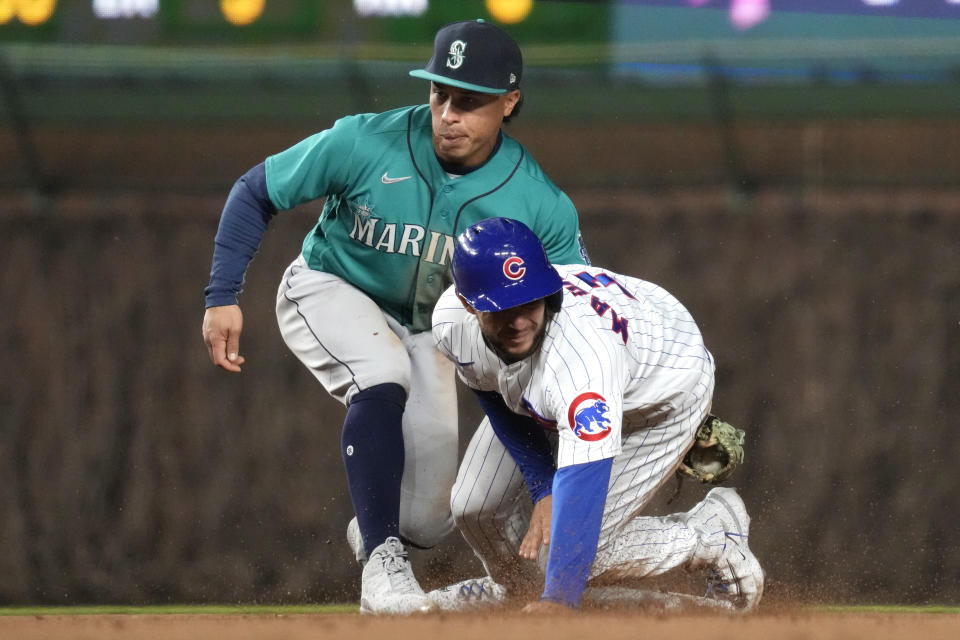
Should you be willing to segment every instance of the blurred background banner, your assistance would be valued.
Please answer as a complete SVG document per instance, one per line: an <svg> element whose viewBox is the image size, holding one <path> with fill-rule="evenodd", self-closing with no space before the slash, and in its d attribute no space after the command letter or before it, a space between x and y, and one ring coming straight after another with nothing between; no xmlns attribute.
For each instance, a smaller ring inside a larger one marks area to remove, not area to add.
<svg viewBox="0 0 960 640"><path fill-rule="evenodd" d="M523 47L525 107L509 129L576 203L593 261L665 285L692 309L719 364L715 410L747 431L747 463L734 477L754 515L755 548L768 573L771 601L954 604L960 601L960 501L957 497L960 319L960 3L948 0L609 0L0 0L0 460L0 603L356 602L360 578L343 537L351 512L337 446L343 411L288 352L278 333L272 305L278 280L320 211L316 202L276 218L249 270L244 293L246 367L240 377L213 370L200 337L203 300L219 213L231 185L248 168L347 115L426 102L427 85L407 75L429 59L434 31L447 22L481 17L502 24ZM418 575L427 588L478 573L479 564L456 533L432 552L414 552ZM459 426L464 444L478 422L479 410L464 396ZM704 493L687 483L676 502L652 504L653 511L686 508Z"/></svg>
<svg viewBox="0 0 960 640"><path fill-rule="evenodd" d="M612 54L618 71L635 74L651 81L703 80L704 75L718 70L740 82L945 82L956 72L960 26L960 4L944 0L921 2L865 2L861 0L810 1L768 0L692 0L685 2L624 0L614 4L611 40L615 45ZM700 5L695 12L689 5Z"/></svg>

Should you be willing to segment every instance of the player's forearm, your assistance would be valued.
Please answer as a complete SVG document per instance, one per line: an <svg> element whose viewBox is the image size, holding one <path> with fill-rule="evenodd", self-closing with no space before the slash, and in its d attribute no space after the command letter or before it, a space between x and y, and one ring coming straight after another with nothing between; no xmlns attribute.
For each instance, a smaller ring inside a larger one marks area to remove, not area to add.
<svg viewBox="0 0 960 640"><path fill-rule="evenodd" d="M572 608L578 607L596 555L612 462L612 457L599 461L565 467L558 470L553 483L553 510L551 522L551 540L544 591L541 599L565 605Z"/></svg>
<svg viewBox="0 0 960 640"><path fill-rule="evenodd" d="M235 183L226 201L221 217L216 237L209 284L205 290L206 307L236 304L247 267L258 249L269 221L276 211L267 193L264 166L263 162L249 171Z"/></svg>
<svg viewBox="0 0 960 640"><path fill-rule="evenodd" d="M504 445L519 468L527 485L534 503L551 494L555 468L552 449L543 429L530 418L512 412L505 404L502 398L497 393L474 391L498 438Z"/></svg>

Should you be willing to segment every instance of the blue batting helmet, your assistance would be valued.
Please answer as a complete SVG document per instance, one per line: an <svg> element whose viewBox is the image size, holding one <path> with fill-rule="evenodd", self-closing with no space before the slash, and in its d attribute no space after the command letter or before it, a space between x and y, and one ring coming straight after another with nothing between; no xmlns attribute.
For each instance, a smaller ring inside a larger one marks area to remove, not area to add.
<svg viewBox="0 0 960 640"><path fill-rule="evenodd" d="M514 307L559 293L563 284L558 273L550 263L538 238L527 226L516 220L499 217L482 220L468 228L458 236L452 260L452 273L457 292L477 311L494 312Z"/></svg>

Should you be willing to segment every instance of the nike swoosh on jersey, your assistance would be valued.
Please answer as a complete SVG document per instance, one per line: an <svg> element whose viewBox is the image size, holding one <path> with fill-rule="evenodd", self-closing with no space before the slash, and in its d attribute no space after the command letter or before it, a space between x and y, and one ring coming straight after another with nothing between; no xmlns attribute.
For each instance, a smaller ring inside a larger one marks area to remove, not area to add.
<svg viewBox="0 0 960 640"><path fill-rule="evenodd" d="M413 176L408 176L392 178L388 177L388 172L385 172L381 178L381 182L384 184L391 184L404 181L409 179Z"/></svg>

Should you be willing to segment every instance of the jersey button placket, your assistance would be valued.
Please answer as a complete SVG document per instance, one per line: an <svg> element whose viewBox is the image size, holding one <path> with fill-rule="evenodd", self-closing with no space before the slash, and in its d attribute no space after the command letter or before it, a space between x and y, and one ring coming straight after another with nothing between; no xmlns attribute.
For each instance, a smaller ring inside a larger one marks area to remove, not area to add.
<svg viewBox="0 0 960 640"><path fill-rule="evenodd" d="M441 196L438 200L445 206L441 206L439 213L442 218L446 218L450 215L450 210L447 205L449 204L449 198ZM450 194L454 188L452 184L446 184L442 187L441 192L446 195Z"/></svg>

